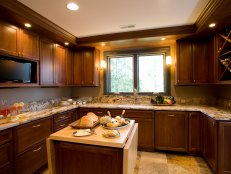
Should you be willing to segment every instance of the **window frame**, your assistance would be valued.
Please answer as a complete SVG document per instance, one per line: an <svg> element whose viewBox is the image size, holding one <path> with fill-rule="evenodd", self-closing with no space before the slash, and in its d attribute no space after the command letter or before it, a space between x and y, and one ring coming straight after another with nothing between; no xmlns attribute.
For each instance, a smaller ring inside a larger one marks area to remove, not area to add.
<svg viewBox="0 0 231 174"><path fill-rule="evenodd" d="M106 60L106 64L107 66L105 70L105 75L104 80L105 78L105 83L104 94L109 95L133 95L133 92L121 92L117 93L111 92L109 91L110 87L110 60L109 62L110 57L117 57L132 56L133 58L133 76L134 74L133 80L134 78L133 87L137 90L139 95L151 95L154 93L152 92L139 92L138 88L139 86L138 82L139 84L138 60L138 56L143 55L163 55L164 57L164 92L160 92L160 94L167 95L169 95L171 86L170 85L171 81L170 78L171 74L170 67L166 65L166 57L170 55L170 47L164 47L160 48L154 48L142 49L128 50L112 51L108 51L104 52L104 59Z"/></svg>

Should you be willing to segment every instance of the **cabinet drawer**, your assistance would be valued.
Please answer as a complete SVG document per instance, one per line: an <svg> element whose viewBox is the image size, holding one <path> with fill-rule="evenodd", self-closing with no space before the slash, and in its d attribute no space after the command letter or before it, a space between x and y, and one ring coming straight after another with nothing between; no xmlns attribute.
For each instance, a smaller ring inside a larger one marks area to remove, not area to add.
<svg viewBox="0 0 231 174"><path fill-rule="evenodd" d="M12 140L12 130L10 129L2 131L0 133L0 145L8 142Z"/></svg>
<svg viewBox="0 0 231 174"><path fill-rule="evenodd" d="M22 174L28 173L33 173L39 169L47 163L47 155L46 144L43 140L43 142L35 146L31 149L27 151L21 155L16 158L15 161L15 172L13 173Z"/></svg>
<svg viewBox="0 0 231 174"><path fill-rule="evenodd" d="M68 126L72 121L72 120L73 119L69 118L62 121L58 122L56 122L54 124L54 131L57 131L62 129Z"/></svg>
<svg viewBox="0 0 231 174"><path fill-rule="evenodd" d="M12 144L10 143L6 143L8 144L5 144L1 146L0 147L0 168L2 168L8 165L10 165L10 164L12 160Z"/></svg>
<svg viewBox="0 0 231 174"><path fill-rule="evenodd" d="M51 134L52 130L52 123L50 117L49 119L45 118L45 119L40 120L29 123L15 128L14 130L15 138L15 150L16 154L22 153L24 151L28 148L34 145L39 142L40 142L46 138Z"/></svg>
<svg viewBox="0 0 231 174"><path fill-rule="evenodd" d="M69 113L64 113L55 115L54 118L54 122L59 122L67 119L71 119L72 116L71 113L67 112Z"/></svg>

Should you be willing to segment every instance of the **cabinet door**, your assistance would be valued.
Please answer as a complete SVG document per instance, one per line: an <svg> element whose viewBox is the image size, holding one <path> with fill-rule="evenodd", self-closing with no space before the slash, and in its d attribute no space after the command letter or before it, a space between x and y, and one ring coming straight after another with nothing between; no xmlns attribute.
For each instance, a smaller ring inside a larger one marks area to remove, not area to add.
<svg viewBox="0 0 231 174"><path fill-rule="evenodd" d="M193 46L193 83L208 83L209 81L209 48L208 50L209 42L206 40L202 40L204 39L200 40L194 41Z"/></svg>
<svg viewBox="0 0 231 174"><path fill-rule="evenodd" d="M53 51L54 43L48 40L44 40L44 39L40 41L40 84L43 85L54 85L54 75L53 58Z"/></svg>
<svg viewBox="0 0 231 174"><path fill-rule="evenodd" d="M19 29L16 27L6 23L0 22L0 52L3 52L1 53L6 54L14 56L18 56L19 50Z"/></svg>
<svg viewBox="0 0 231 174"><path fill-rule="evenodd" d="M177 41L177 84L185 84L192 83L192 81L193 73L192 75L193 69L193 62L192 45L192 41L188 40L179 40L181 41Z"/></svg>
<svg viewBox="0 0 231 174"><path fill-rule="evenodd" d="M27 31L23 30L20 30L20 47L21 49L20 54L19 56L35 60L39 60L39 36L37 34Z"/></svg>
<svg viewBox="0 0 231 174"><path fill-rule="evenodd" d="M66 85L70 85L69 86L74 84L74 55L73 51L69 50L71 49L66 49Z"/></svg>
<svg viewBox="0 0 231 174"><path fill-rule="evenodd" d="M84 54L84 59L83 63L84 71L83 77L84 85L88 86L89 85L94 85L94 62L95 64L94 59L94 55L93 50L85 50L83 54Z"/></svg>
<svg viewBox="0 0 231 174"><path fill-rule="evenodd" d="M202 130L202 121L201 117L202 117L201 113L197 112L190 112L189 115L189 144L188 149L190 153L194 153L199 154L201 150Z"/></svg>
<svg viewBox="0 0 231 174"><path fill-rule="evenodd" d="M166 111L158 111L156 112L155 113L155 149L164 150L170 150L187 152L188 138L188 113L186 112L180 112L174 111L170 112Z"/></svg>
<svg viewBox="0 0 231 174"><path fill-rule="evenodd" d="M154 151L154 112L152 111L125 110L125 114L124 117L127 118L135 120L136 123L138 123L138 149L141 150L150 151ZM115 116L117 115L121 115L122 111L123 110L117 110L113 109L115 110L110 110L111 114L111 115Z"/></svg>
<svg viewBox="0 0 231 174"><path fill-rule="evenodd" d="M20 174L30 174L34 173L42 167L47 164L47 153L46 144L43 140L43 142L26 151L26 152L19 156L15 158L15 172L13 173Z"/></svg>
<svg viewBox="0 0 231 174"><path fill-rule="evenodd" d="M0 158L0 169L5 167L6 166L11 165L12 161L12 156L13 158L12 153L13 155L12 150L12 145L11 143L7 143L5 144L0 146L0 155L1 153Z"/></svg>
<svg viewBox="0 0 231 174"><path fill-rule="evenodd" d="M4 144L12 140L12 129L6 129L8 130L4 130L0 132L0 145Z"/></svg>
<svg viewBox="0 0 231 174"><path fill-rule="evenodd" d="M66 63L65 48L57 44L55 44L54 59L54 65L55 69L54 73L55 77L55 84L60 85L58 86L62 85L65 85L66 83Z"/></svg>
<svg viewBox="0 0 231 174"><path fill-rule="evenodd" d="M84 69L83 64L83 53L79 51L77 52L75 52L74 55L74 85L79 85L77 86L83 85L84 81L83 83L83 67Z"/></svg>
<svg viewBox="0 0 231 174"><path fill-rule="evenodd" d="M207 117L206 126L206 146L205 157L208 163L215 173L216 173L217 169L217 140L218 142L217 135L217 123L214 119Z"/></svg>
<svg viewBox="0 0 231 174"><path fill-rule="evenodd" d="M231 172L231 148L230 150L231 144L231 122L219 122L219 141L218 139L219 145L219 152L218 169L218 173L223 174L230 174Z"/></svg>

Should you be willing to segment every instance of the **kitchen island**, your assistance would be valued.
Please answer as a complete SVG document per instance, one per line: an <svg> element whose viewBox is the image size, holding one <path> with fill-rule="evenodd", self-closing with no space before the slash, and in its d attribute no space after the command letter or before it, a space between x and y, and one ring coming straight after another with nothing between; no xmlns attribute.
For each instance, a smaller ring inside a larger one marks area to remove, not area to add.
<svg viewBox="0 0 231 174"><path fill-rule="evenodd" d="M132 174L134 169L137 153L138 128L138 124L132 119L127 127L119 129L120 137L114 138L106 138L102 136L102 133L106 131L103 127L99 126L94 129L94 133L92 135L80 137L75 137L72 133L77 131L69 126L51 135L47 140L48 162L49 169L49 173L55 174L59 174L64 173L87 174L91 173L98 174Z"/></svg>

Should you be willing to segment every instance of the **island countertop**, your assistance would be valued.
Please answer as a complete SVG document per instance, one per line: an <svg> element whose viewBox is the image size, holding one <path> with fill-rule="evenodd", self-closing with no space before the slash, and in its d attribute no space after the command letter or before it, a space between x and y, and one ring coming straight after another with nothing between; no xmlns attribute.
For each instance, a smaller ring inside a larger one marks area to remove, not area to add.
<svg viewBox="0 0 231 174"><path fill-rule="evenodd" d="M49 139L52 140L62 141L69 142L85 144L101 146L112 147L118 148L122 148L124 147L129 136L134 126L135 122L134 120L130 120L130 121L129 125L121 129L119 129L120 135L120 137L114 138L106 138L102 136L102 133L108 129L104 129L101 125L97 126L94 130L95 132L96 133L88 136L78 137L76 137L72 134L77 130L69 126L61 130L50 135Z"/></svg>

